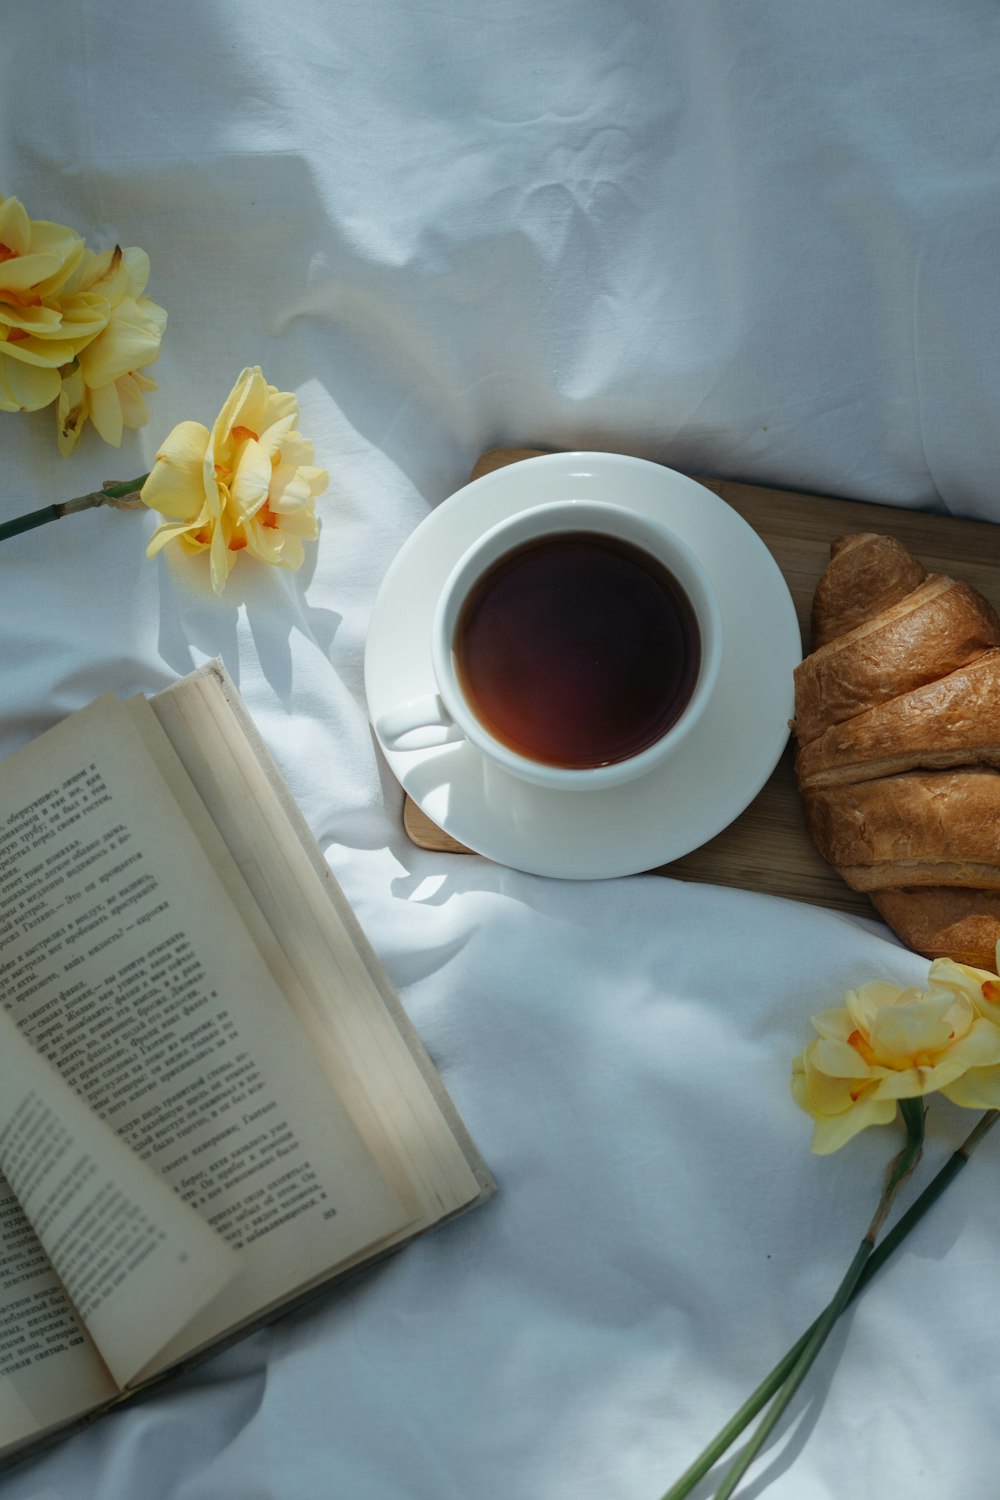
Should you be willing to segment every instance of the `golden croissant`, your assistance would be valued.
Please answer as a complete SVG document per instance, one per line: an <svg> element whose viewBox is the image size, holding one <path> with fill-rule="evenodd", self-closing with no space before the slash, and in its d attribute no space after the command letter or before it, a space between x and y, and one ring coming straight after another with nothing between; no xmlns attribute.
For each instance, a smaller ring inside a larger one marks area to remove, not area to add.
<svg viewBox="0 0 1000 1500"><path fill-rule="evenodd" d="M810 833L820 853L852 888L866 894L903 943L929 957L945 956L992 971L1000 932L1000 619L990 603L970 585L926 571L899 540L864 532L834 542L830 562L817 587L813 609L813 650L795 672L796 777Z"/></svg>

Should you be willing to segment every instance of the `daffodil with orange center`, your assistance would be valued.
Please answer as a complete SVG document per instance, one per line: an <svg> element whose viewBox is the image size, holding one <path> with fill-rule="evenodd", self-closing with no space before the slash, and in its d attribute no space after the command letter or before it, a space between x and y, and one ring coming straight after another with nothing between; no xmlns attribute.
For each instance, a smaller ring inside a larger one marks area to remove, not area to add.
<svg viewBox="0 0 1000 1500"><path fill-rule="evenodd" d="M769 1439L841 1315L877 1267L898 1247L940 1196L1000 1118L1000 975L942 958L931 963L926 991L876 980L846 994L844 1005L812 1018L818 1035L792 1063L792 1090L795 1100L814 1120L813 1150L823 1155L834 1151L869 1125L890 1124L899 1114L906 1130L905 1143L889 1165L875 1214L832 1299L813 1323L663 1496L663 1500L685 1500L758 1414L761 1420L714 1492L717 1500L729 1500ZM924 1098L936 1091L959 1106L985 1110L972 1131L882 1240L878 1240L900 1189L920 1163L927 1115Z"/></svg>
<svg viewBox="0 0 1000 1500"><path fill-rule="evenodd" d="M81 349L107 325L109 304L99 293L74 286L72 282L86 251L81 237L62 225L30 218L18 198L0 196L0 411L37 411L58 398L61 386L60 368L74 361Z"/></svg>
<svg viewBox="0 0 1000 1500"><path fill-rule="evenodd" d="M220 593L241 552L285 569L296 570L304 560L304 542L319 535L314 501L328 486L327 472L313 464L313 446L296 430L299 414L296 398L266 383L259 366L243 370L211 430L196 422L181 422L167 437L141 493L143 501L169 519L155 531L147 550L151 557L172 540L188 553L209 550L212 586Z"/></svg>
<svg viewBox="0 0 1000 1500"><path fill-rule="evenodd" d="M939 1092L960 1106L1000 1108L1000 982L996 976L942 959L931 964L927 991L901 988L878 980L847 993L843 1007L821 1013L812 1019L818 1035L793 1062L792 1088L795 1099L814 1119L813 1149L823 1155L836 1150L869 1125L888 1124L896 1117L898 1101Z"/></svg>

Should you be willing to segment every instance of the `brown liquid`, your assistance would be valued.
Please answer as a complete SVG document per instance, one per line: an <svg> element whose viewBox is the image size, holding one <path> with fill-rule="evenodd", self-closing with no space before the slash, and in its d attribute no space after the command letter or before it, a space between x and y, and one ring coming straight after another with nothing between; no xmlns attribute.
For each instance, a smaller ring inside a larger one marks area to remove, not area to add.
<svg viewBox="0 0 1000 1500"><path fill-rule="evenodd" d="M456 627L454 651L457 675L470 706L484 727L506 746L534 761L570 768L594 767L624 760L651 746L676 722L694 691L701 658L700 636L691 603L670 571L638 547L617 539L581 532L533 540L499 559L475 584L464 604Z"/></svg>

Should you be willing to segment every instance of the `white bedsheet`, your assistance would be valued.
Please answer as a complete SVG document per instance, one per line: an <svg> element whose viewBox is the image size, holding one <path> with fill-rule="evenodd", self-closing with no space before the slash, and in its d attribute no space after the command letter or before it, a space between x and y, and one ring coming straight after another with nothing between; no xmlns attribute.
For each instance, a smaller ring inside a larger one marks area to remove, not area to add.
<svg viewBox="0 0 1000 1500"><path fill-rule="evenodd" d="M363 646L372 599L393 554L430 508L463 483L478 452L500 442L621 448L699 472L1000 520L998 12L989 2L716 0L366 0L39 1L4 8L0 54L0 190L99 244L141 244L153 259L149 293L170 312L149 425L114 453L91 435L69 461L56 454L53 413L0 417L0 519L148 469L160 438L181 418L209 421L244 364L300 395L303 427L331 475L320 539L295 577L241 563L221 601L210 594L201 560L145 559L152 516L95 511L7 542L0 557L0 752L7 753L104 689L153 691L215 654L226 662L500 1184L498 1198L318 1303L0 1477L2 1500L655 1500L830 1295L873 1210L891 1132L874 1132L821 1161L788 1091L789 1061L809 1035L808 1017L869 976L919 983L927 968L877 924L777 900L649 877L566 885L413 848L400 831L401 793L374 750L362 691ZM999 1451L1000 1197L991 1143L835 1337L745 1492L793 1500L956 1500L995 1494ZM929 1158L941 1159L972 1121L936 1103Z"/></svg>

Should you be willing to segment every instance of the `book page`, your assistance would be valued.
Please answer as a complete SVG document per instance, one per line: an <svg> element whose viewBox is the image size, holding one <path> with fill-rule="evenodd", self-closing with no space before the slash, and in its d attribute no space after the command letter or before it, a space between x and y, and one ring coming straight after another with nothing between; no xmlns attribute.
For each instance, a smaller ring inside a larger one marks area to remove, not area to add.
<svg viewBox="0 0 1000 1500"><path fill-rule="evenodd" d="M239 1261L227 1245L106 1127L23 1037L8 1014L0 1010L0 1168L70 1302L76 1319L83 1323L119 1388L144 1367L238 1273Z"/></svg>
<svg viewBox="0 0 1000 1500"><path fill-rule="evenodd" d="M433 1224L495 1188L354 916L231 685L217 662L170 686L148 704L131 700L129 707L150 717L152 709L167 733L166 754L180 761L212 819L191 817L250 931L258 935L291 1007L385 1171L416 1195L417 1215L406 1234ZM169 776L163 750L150 738L151 751Z"/></svg>
<svg viewBox="0 0 1000 1500"><path fill-rule="evenodd" d="M115 1396L116 1385L79 1319L7 1180L0 1174L0 1449L15 1445L97 1407Z"/></svg>
<svg viewBox="0 0 1000 1500"><path fill-rule="evenodd" d="M242 1255L242 1276L198 1323L197 1342L207 1342L254 1312L399 1230L410 1214L387 1185L339 1100L194 834L174 803L125 707L110 694L51 730L0 767L0 997L24 1033L123 1140Z"/></svg>

